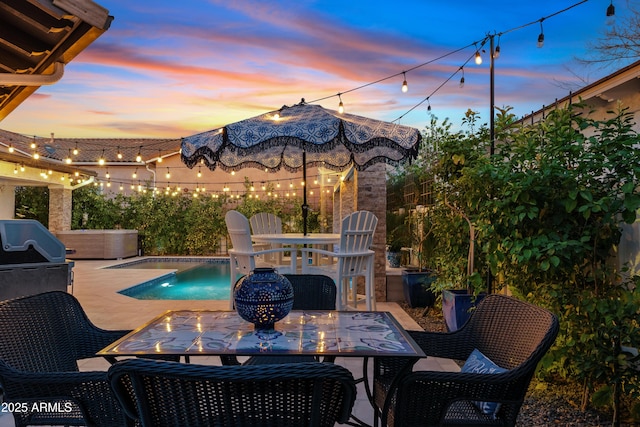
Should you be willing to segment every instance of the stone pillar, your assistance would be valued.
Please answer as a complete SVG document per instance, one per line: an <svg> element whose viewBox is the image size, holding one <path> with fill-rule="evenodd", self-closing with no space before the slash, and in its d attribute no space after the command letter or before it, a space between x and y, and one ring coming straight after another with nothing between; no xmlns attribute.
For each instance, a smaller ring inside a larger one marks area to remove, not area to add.
<svg viewBox="0 0 640 427"><path fill-rule="evenodd" d="M67 231L71 229L72 209L72 190L58 187L49 187L49 230L53 233L60 231Z"/></svg>
<svg viewBox="0 0 640 427"><path fill-rule="evenodd" d="M4 220L11 219L15 219L15 186L10 184L6 181L0 181L0 219Z"/></svg>
<svg viewBox="0 0 640 427"><path fill-rule="evenodd" d="M356 210L366 210L371 212L379 219L374 237L372 249L376 252L374 263L375 286L376 298L377 301L386 301L386 258L385 254L386 244L386 169L384 164L380 164L369 167L366 171L355 172L357 186L355 197Z"/></svg>
<svg viewBox="0 0 640 427"><path fill-rule="evenodd" d="M366 210L372 212L378 219L378 223L374 237L372 248L376 253L374 263L374 283L377 301L386 301L386 258L385 254L386 246L386 168L384 164L370 166L366 171L354 171L340 185L339 193L334 194L334 213L333 227L334 233L340 232L340 225L343 218L353 212L360 210ZM359 289L359 293L363 293L364 289ZM363 280L358 282L363 285Z"/></svg>

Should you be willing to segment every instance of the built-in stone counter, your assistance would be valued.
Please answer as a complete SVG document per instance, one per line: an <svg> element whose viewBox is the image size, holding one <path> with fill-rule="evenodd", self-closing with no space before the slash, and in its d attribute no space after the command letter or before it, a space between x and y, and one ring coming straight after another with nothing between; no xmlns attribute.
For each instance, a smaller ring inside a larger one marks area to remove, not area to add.
<svg viewBox="0 0 640 427"><path fill-rule="evenodd" d="M60 231L55 233L57 238L62 241L67 249L71 249L75 253L70 253L66 256L71 259L120 259L138 255L138 230L71 230L69 231Z"/></svg>

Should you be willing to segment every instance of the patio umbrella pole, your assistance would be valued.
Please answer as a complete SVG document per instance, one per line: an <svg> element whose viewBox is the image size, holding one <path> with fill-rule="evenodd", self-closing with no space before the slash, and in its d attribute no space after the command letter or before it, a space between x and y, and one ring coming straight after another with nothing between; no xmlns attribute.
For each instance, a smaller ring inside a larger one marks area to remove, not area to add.
<svg viewBox="0 0 640 427"><path fill-rule="evenodd" d="M303 202L302 207L303 229L303 233L306 237L307 233L307 219L308 215L307 192L307 188L306 165L306 151L303 151L302 155L303 171Z"/></svg>

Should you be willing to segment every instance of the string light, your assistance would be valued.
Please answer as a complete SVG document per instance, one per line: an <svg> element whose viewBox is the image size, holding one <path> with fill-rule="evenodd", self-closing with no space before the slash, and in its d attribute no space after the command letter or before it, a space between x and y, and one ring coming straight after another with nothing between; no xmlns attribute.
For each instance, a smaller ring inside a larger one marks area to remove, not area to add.
<svg viewBox="0 0 640 427"><path fill-rule="evenodd" d="M171 177L170 168L167 168L166 177L168 180Z"/></svg>
<svg viewBox="0 0 640 427"><path fill-rule="evenodd" d="M607 7L606 11L606 15L607 17L611 17L615 15L615 7L612 3L612 0L609 6Z"/></svg>
<svg viewBox="0 0 640 427"><path fill-rule="evenodd" d="M501 35L511 31L517 30L526 26L533 25L536 23L539 23L541 30L539 38L539 42L544 41L543 24L543 20L552 16L556 15L585 2L587 0L584 0L564 10L532 22L518 28L515 28L502 33L495 34L499 36L497 45L495 49L491 53L494 59L499 57L500 53L500 37ZM473 51L468 59L474 58L479 61L478 64L481 64L482 60L481 52L484 53L484 50L482 48L488 37L483 40L475 42L465 47L464 49L475 46L475 51ZM401 72L403 79L403 85L402 90L405 91L406 79L406 73L412 71L417 68L426 64L426 63L418 66ZM337 94L339 98L339 110L341 113L344 112L344 106L343 102L341 98L341 94L351 91L344 91ZM607 10L607 16L611 16L615 13L615 9L613 5L611 0L611 4ZM421 103L425 101L428 103L427 111L431 111L430 97L435 93L435 91L424 99ZM459 68L462 75L460 81L460 86L462 87L464 83L465 76L464 75L464 65ZM142 151L144 147L140 146L136 160L138 162L142 162ZM161 149L158 149L158 162L162 162L162 153ZM118 146L117 155L118 159L122 159L122 152ZM78 152L77 149L78 143L76 141L75 146L74 153L76 156ZM201 171L199 166L198 171L198 177L202 176L201 175ZM65 162L70 163L70 156L68 156ZM37 140L35 135L33 139L33 145ZM396 77L400 74L396 74L387 78ZM10 153L13 147L14 146L10 145L9 149ZM451 53L460 52L462 49L457 50ZM227 184L224 184L228 192L229 190ZM137 173L134 171L134 177L137 177ZM235 173L235 169L231 173L233 176ZM277 192L273 197L278 197ZM451 79L455 73L447 80L447 81ZM277 183L277 187L281 187L279 183ZM611 15L609 15L610 11L611 9ZM377 83L378 82L374 82L370 84ZM450 53L444 56L450 55ZM104 155L104 148L103 153ZM408 85L407 88L408 91ZM202 164L202 158L201 161ZM17 165L16 168L17 171Z"/></svg>
<svg viewBox="0 0 640 427"><path fill-rule="evenodd" d="M137 178L137 171L138 169L136 168L133 173L132 176L132 178L135 178L133 179Z"/></svg>
<svg viewBox="0 0 640 427"><path fill-rule="evenodd" d="M481 56L479 51L477 50L476 49L475 56L475 62L477 65L481 65L482 63L482 56Z"/></svg>
<svg viewBox="0 0 640 427"><path fill-rule="evenodd" d="M202 177L201 166L198 167L197 177L200 178Z"/></svg>
<svg viewBox="0 0 640 427"><path fill-rule="evenodd" d="M344 106L341 98L341 94L338 94L339 100L338 111L340 114L344 113Z"/></svg>
<svg viewBox="0 0 640 427"><path fill-rule="evenodd" d="M105 176L107 179L110 179L110 174L108 168L107 168Z"/></svg>
<svg viewBox="0 0 640 427"><path fill-rule="evenodd" d="M404 78L401 90L402 90L403 93L406 93L408 90L408 86L406 78L406 73L407 72L403 71L403 78Z"/></svg>
<svg viewBox="0 0 640 427"><path fill-rule="evenodd" d="M10 144L8 148L8 152L11 153L13 153L15 150L12 144Z"/></svg>
<svg viewBox="0 0 640 427"><path fill-rule="evenodd" d="M544 39L543 26L542 22L544 21L544 18L541 18L539 22L540 22L540 33L537 40L537 46L538 48L542 48L544 44Z"/></svg>
<svg viewBox="0 0 640 427"><path fill-rule="evenodd" d="M34 150L37 148L36 139L36 137L34 136L32 141L30 145L30 148Z"/></svg>
<svg viewBox="0 0 640 427"><path fill-rule="evenodd" d="M78 155L79 152L77 143L76 141L75 146L73 150L73 155Z"/></svg>
<svg viewBox="0 0 640 427"><path fill-rule="evenodd" d="M68 155L65 159L65 163L67 164L71 164L72 163L71 154L71 149L68 150Z"/></svg>
<svg viewBox="0 0 640 427"><path fill-rule="evenodd" d="M102 151L102 154L98 161L99 165L102 166L105 164L104 152L104 148Z"/></svg>

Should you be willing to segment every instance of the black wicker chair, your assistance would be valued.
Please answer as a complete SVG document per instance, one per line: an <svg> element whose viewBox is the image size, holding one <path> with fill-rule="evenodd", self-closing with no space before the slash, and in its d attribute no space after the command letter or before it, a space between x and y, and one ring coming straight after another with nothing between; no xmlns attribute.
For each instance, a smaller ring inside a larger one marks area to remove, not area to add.
<svg viewBox="0 0 640 427"><path fill-rule="evenodd" d="M538 363L553 343L559 329L557 317L546 310L516 299L501 295L489 295L479 304L463 327L452 333L442 333L410 331L411 335L428 356L465 361L475 348L500 367L507 369L504 373L487 374L452 372L419 371L411 372L411 366L404 360L397 358L375 358L374 365L373 399L377 408L381 408L381 412L376 411L376 425L381 414L382 425L397 426L474 426L479 425L514 426L528 387ZM496 414L486 414L473 402L500 402Z"/></svg>
<svg viewBox="0 0 640 427"><path fill-rule="evenodd" d="M322 275L290 275L285 275L292 284L294 292L294 301L292 310L335 310L336 296L336 289L334 281L330 277ZM310 362L317 361L313 356L295 355L272 356L270 355L251 356L243 363L247 365ZM234 356L223 356L223 364L236 364ZM333 361L335 357L325 357L323 361Z"/></svg>
<svg viewBox="0 0 640 427"><path fill-rule="evenodd" d="M65 292L55 291L0 302L0 383L4 391L4 401L19 404L20 411L13 411L16 426L39 425L69 425L124 426L130 422L125 416L111 392L105 372L78 372L77 360L96 356L94 354L130 331L109 331L101 329L91 323L76 298Z"/></svg>
<svg viewBox="0 0 640 427"><path fill-rule="evenodd" d="M109 379L116 396L129 416L139 421L141 425L150 427L216 426L333 426L337 422L347 422L354 403L356 391L352 375L347 369L331 363L298 363L252 366L211 366L139 359L130 359L114 364L109 370Z"/></svg>

